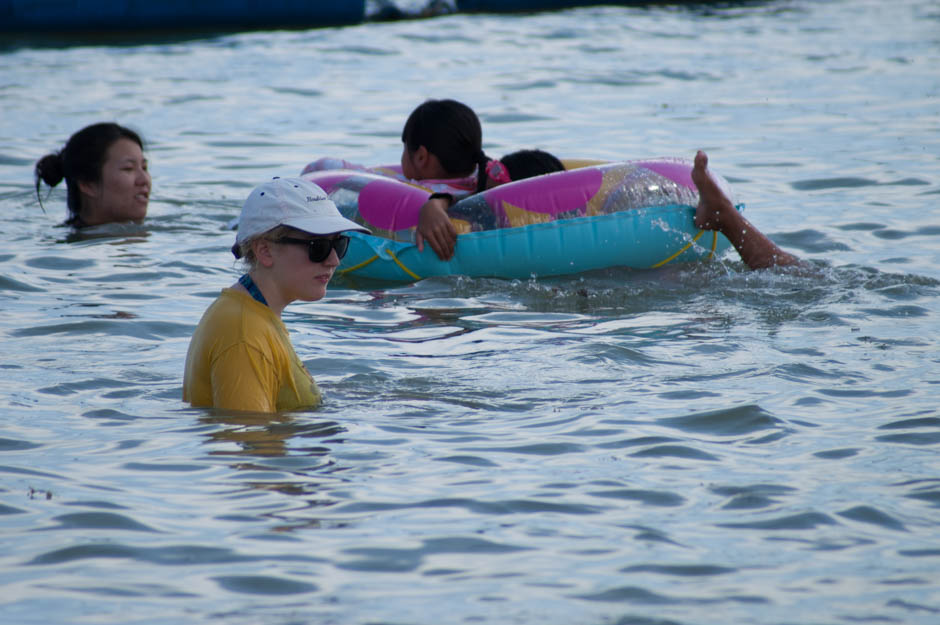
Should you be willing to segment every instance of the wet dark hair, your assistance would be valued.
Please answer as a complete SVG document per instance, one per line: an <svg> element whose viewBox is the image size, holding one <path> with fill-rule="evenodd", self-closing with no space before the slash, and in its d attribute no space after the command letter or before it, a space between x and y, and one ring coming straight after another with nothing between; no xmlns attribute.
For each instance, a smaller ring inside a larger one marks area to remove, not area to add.
<svg viewBox="0 0 940 625"><path fill-rule="evenodd" d="M512 181L564 170L564 166L558 158L551 154L541 150L535 149L533 150L520 150L503 156L500 161L506 169Z"/></svg>
<svg viewBox="0 0 940 625"><path fill-rule="evenodd" d="M135 142L144 150L143 142L136 132L112 122L103 122L87 126L72 135L61 151L45 155L35 165L35 183L37 197L42 208L42 199L40 195L40 181L44 182L52 188L65 179L67 187L67 206L69 214L65 224L76 226L81 225L81 197L78 182L99 182L108 149L118 140L124 138Z"/></svg>
<svg viewBox="0 0 940 625"><path fill-rule="evenodd" d="M482 128L476 113L466 105L453 99L434 100L430 98L414 109L407 119L402 131L402 141L409 152L414 152L423 146L436 157L446 172L454 177L471 175L475 168L479 168L478 191L483 190L486 182L485 167L489 159L482 150Z"/></svg>

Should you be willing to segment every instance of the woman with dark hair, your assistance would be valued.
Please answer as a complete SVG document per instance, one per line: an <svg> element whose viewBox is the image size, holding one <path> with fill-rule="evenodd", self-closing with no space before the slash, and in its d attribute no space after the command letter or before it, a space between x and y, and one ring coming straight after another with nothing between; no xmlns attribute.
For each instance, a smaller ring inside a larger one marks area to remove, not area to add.
<svg viewBox="0 0 940 625"><path fill-rule="evenodd" d="M114 222L142 220L146 216L151 188L151 180L146 159L143 154L143 142L136 132L112 122L103 122L88 126L72 135L62 150L44 156L35 165L36 194L42 206L42 201L39 195L41 181L52 188L65 179L67 188L67 225L77 228Z"/></svg>

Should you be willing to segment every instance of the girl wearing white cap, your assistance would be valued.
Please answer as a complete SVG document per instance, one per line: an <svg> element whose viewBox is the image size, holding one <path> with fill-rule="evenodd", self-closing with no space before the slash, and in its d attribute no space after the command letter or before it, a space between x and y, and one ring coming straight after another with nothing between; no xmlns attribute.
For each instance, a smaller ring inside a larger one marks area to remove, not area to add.
<svg viewBox="0 0 940 625"><path fill-rule="evenodd" d="M294 351L281 318L282 309L295 300L316 301L325 295L328 283L347 250L349 238L341 233L350 230L369 231L344 217L319 186L301 179L278 178L255 188L243 204L233 254L247 263L248 271L235 284L224 290L206 311L192 337L186 361L182 398L193 405L229 410L272 412L317 406L321 400L319 389Z"/></svg>

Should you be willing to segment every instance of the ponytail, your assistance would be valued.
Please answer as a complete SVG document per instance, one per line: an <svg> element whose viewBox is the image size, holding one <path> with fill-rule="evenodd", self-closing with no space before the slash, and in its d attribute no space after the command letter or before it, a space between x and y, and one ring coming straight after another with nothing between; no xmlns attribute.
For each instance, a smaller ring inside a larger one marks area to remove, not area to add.
<svg viewBox="0 0 940 625"><path fill-rule="evenodd" d="M36 193L41 209L45 212L40 193L40 182L44 182L51 188L59 184L64 178L64 170L61 153L50 153L43 157L36 163L34 172Z"/></svg>
<svg viewBox="0 0 940 625"><path fill-rule="evenodd" d="M486 155L482 149L480 149L477 154L476 158L477 166L477 185L476 194L487 189L487 165L491 159Z"/></svg>

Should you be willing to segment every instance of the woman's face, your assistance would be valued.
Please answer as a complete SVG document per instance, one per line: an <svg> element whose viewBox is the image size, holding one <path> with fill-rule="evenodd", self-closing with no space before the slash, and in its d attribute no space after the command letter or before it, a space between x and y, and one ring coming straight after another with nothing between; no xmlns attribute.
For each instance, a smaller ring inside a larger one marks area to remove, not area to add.
<svg viewBox="0 0 940 625"><path fill-rule="evenodd" d="M139 145L131 139L121 138L116 141L108 148L105 161L101 170L101 179L98 183L85 184L81 187L84 194L82 219L90 225L113 222L142 220L146 216L151 188L151 177L148 170L148 164Z"/></svg>
<svg viewBox="0 0 940 625"><path fill-rule="evenodd" d="M315 263L310 260L307 246L295 243L275 243L272 247L272 253L275 259L275 265L279 278L280 288L286 302L295 301L316 301L322 299L327 291L327 286L340 262L340 260L334 248L325 260ZM298 233L294 238L305 240L324 237L305 233ZM334 238L339 235L333 235L327 238Z"/></svg>

